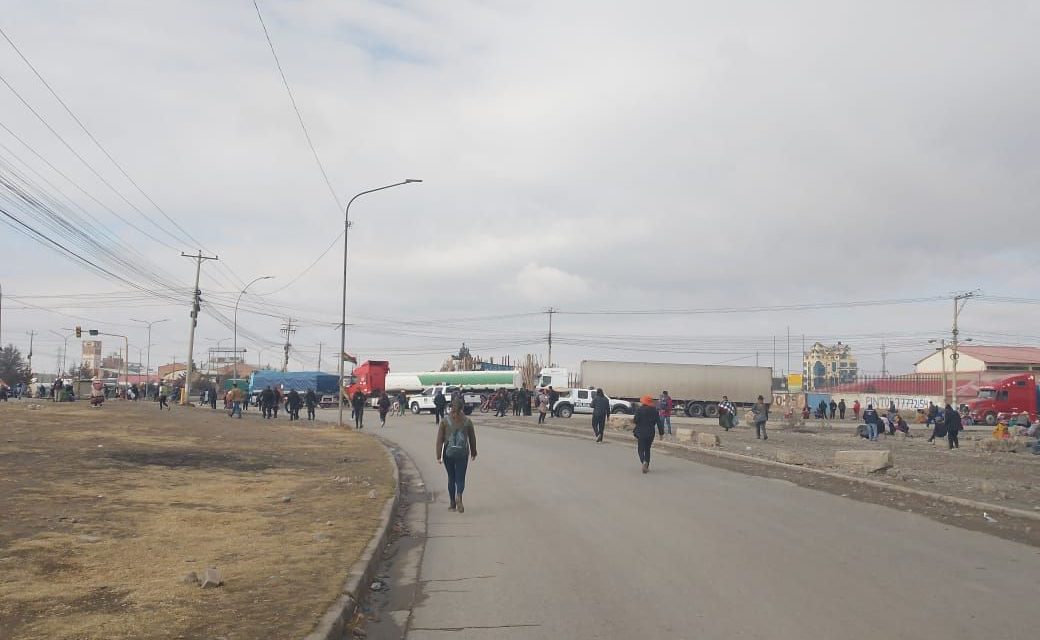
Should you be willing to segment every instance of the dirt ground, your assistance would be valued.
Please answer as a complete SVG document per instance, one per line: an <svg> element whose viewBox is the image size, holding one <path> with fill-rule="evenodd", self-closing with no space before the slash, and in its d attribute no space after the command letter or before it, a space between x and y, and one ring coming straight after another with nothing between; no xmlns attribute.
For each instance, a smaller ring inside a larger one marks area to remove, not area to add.
<svg viewBox="0 0 1040 640"><path fill-rule="evenodd" d="M339 594L348 570L373 535L382 507L393 490L392 468L383 449L374 439L318 424L261 421L255 414L239 421L208 409L180 408L160 413L153 402L109 402L101 409L90 409L85 403L43 404L31 411L27 401L0 404L0 639L109 638L291 638L305 635ZM191 572L201 575L208 566L219 568L225 585L208 590L182 580Z"/></svg>

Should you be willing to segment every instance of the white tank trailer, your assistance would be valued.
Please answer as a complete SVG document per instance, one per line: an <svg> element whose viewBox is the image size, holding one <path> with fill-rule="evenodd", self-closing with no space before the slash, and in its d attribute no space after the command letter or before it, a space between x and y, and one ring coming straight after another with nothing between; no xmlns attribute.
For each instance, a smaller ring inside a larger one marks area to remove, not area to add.
<svg viewBox="0 0 1040 640"><path fill-rule="evenodd" d="M668 391L676 405L675 414L683 413L692 417L717 417L717 405L725 394L736 407L751 407L761 394L767 403L772 403L772 369L767 367L628 362L586 360L581 362L581 381L583 387L602 388L607 395L637 403L642 396L648 394L657 399L663 391Z"/></svg>

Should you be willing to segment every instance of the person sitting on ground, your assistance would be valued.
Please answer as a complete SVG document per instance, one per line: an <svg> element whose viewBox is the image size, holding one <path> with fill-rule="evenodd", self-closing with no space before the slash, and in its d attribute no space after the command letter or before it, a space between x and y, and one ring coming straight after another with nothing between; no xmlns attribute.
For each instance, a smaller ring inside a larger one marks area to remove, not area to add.
<svg viewBox="0 0 1040 640"><path fill-rule="evenodd" d="M1009 433L1008 428L1004 421L999 421L992 431L992 437L995 439L1009 439Z"/></svg>
<svg viewBox="0 0 1040 640"><path fill-rule="evenodd" d="M909 432L909 428L908 424L902 416L897 414L895 422L895 430L904 434L905 437L911 437Z"/></svg>

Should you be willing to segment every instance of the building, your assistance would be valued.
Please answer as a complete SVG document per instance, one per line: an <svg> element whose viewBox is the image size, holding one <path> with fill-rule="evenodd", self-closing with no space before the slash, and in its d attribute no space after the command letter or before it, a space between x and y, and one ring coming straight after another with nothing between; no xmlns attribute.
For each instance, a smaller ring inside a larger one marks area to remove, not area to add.
<svg viewBox="0 0 1040 640"><path fill-rule="evenodd" d="M1040 348L1030 347L962 345L958 349L958 373L997 372L1040 372ZM942 373L944 369L948 373L953 371L953 349L948 344L943 352L937 351L915 363L915 372L920 373Z"/></svg>
<svg viewBox="0 0 1040 640"><path fill-rule="evenodd" d="M158 375L160 380L171 382L177 380L181 380L185 377L187 367L185 363L177 363L176 362L158 366Z"/></svg>
<svg viewBox="0 0 1040 640"><path fill-rule="evenodd" d="M122 372L124 368L124 360L122 354L117 352L115 352L102 359L101 368Z"/></svg>
<svg viewBox="0 0 1040 640"><path fill-rule="evenodd" d="M102 365L102 342L99 340L84 340L82 343L82 350L81 357L83 365L89 368L96 374Z"/></svg>
<svg viewBox="0 0 1040 640"><path fill-rule="evenodd" d="M858 374L858 365L852 353L850 346L839 341L835 346L826 346L817 341L803 357L803 382L805 390L813 390L819 387L827 387L854 382Z"/></svg>

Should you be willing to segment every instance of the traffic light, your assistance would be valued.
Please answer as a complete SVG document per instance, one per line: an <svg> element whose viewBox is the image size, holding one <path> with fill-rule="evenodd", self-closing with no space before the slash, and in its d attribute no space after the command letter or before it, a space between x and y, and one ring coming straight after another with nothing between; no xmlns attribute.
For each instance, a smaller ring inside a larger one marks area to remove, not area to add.
<svg viewBox="0 0 1040 640"><path fill-rule="evenodd" d="M76 326L75 329L75 335L78 339L82 337L82 330L80 326Z"/></svg>
<svg viewBox="0 0 1040 640"><path fill-rule="evenodd" d="M92 329L88 331L90 336L95 336L99 335L99 330L95 329Z"/></svg>

